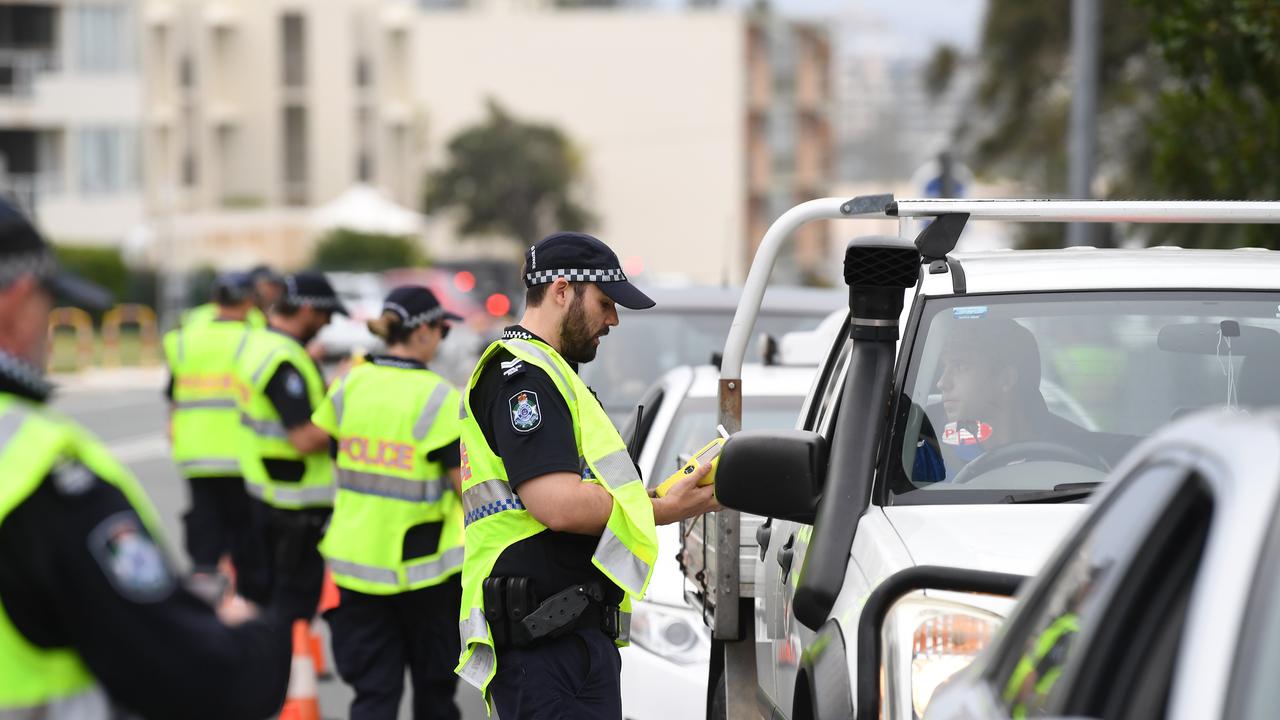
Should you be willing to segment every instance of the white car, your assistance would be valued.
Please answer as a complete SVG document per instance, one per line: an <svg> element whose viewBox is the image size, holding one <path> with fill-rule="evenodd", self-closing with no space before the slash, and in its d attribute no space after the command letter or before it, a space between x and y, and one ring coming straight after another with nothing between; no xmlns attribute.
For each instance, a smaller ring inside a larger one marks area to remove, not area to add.
<svg viewBox="0 0 1280 720"><path fill-rule="evenodd" d="M1090 511L1047 563L1045 573L1028 583L997 641L957 678L940 689L926 713L927 720L1008 720L1019 717L1089 718L1099 720L1241 720L1276 717L1280 693L1275 680L1280 672L1280 431L1280 416L1273 411L1251 416L1238 412L1209 412L1178 422L1151 438L1120 465Z"/></svg>
<svg viewBox="0 0 1280 720"><path fill-rule="evenodd" d="M383 347L382 341L368 330L366 323L380 314L383 301L389 290L380 274L369 272L327 272L326 276L351 316L336 314L317 336L329 358L342 358L356 351L375 352Z"/></svg>
<svg viewBox="0 0 1280 720"><path fill-rule="evenodd" d="M711 636L701 616L685 603L684 578L676 555L680 548L680 525L658 527L660 551L646 598L633 606L630 647L622 649L623 715L630 720L671 720L689 716L690 709L705 704ZM680 462L715 436L717 368L681 366L667 372L641 397L644 413L637 437L641 472L651 489L680 467ZM744 368L751 390L743 401L743 426L761 430L793 427L815 371L813 366L798 367L751 365ZM635 430L635 416L622 433L628 439Z"/></svg>
<svg viewBox="0 0 1280 720"><path fill-rule="evenodd" d="M844 271L849 290L848 321L824 361L795 431L740 432L725 443L717 480L717 497L730 509L773 518L759 533L761 561L738 579L727 559L695 601L712 622L726 668L713 717L913 719L924 713L937 687L968 663L1001 625L1017 584L995 583L982 597L953 597L938 584L892 608L870 602L908 578L946 581L948 574L982 570L1003 577L1035 575L1087 508L1083 502L1129 450L1171 420L1198 409L1222 406L1246 412L1280 403L1280 253L1258 249L1192 250L1179 249L956 252L956 242L967 220L1183 222L1280 222L1280 203L987 200L901 200L879 197L813 200L783 215L761 243L725 350L721 388L732 390L754 310L782 238L805 220L863 217L901 219L899 236L856 238L846 250ZM710 545L715 558L734 558L743 537L731 512L710 525L713 536L691 534L685 543ZM860 627L869 618L884 627L883 667L865 658ZM913 217L933 220L913 242Z"/></svg>

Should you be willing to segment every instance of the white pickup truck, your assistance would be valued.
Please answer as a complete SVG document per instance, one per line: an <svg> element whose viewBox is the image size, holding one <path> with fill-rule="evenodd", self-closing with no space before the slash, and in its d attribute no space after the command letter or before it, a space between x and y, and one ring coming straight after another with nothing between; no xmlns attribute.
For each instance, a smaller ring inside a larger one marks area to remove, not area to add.
<svg viewBox="0 0 1280 720"><path fill-rule="evenodd" d="M1280 202L1007 201L903 200L877 196L811 201L792 209L775 223L760 246L725 348L720 387L721 422L733 431L742 390L739 368L753 313L783 239L807 220L867 217L900 219L899 237L857 238L848 247L843 271L849 290L849 317L819 372L795 431L737 432L726 445L718 470L717 495L730 510L687 530L689 598L710 619L714 640L709 717L910 719L922 716L935 688L971 660L999 627L1022 578L1034 574L1084 511L1082 502L1129 449L1164 423L1200 407L1225 406L1242 410L1280 403L1280 254L1265 250L1097 249L955 253L956 242L967 220L1280 223ZM771 518L751 537L742 537L739 511ZM933 219L917 238L920 217Z"/></svg>

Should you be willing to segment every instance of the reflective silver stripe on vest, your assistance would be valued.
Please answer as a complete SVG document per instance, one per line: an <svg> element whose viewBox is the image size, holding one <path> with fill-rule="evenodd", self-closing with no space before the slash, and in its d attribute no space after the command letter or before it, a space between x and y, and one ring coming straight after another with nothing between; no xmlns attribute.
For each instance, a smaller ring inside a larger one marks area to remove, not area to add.
<svg viewBox="0 0 1280 720"><path fill-rule="evenodd" d="M458 673L461 678L478 689L482 689L493 672L496 660L494 650L491 646L484 644L476 644L471 655Z"/></svg>
<svg viewBox="0 0 1280 720"><path fill-rule="evenodd" d="M173 402L173 409L178 410L219 409L235 409L237 405L235 398L207 398L209 399L179 401Z"/></svg>
<svg viewBox="0 0 1280 720"><path fill-rule="evenodd" d="M425 439L442 407L448 392L448 387L443 383L437 383L430 394L423 410L413 428L414 439L419 442Z"/></svg>
<svg viewBox="0 0 1280 720"><path fill-rule="evenodd" d="M461 568L464 555L464 547L458 546L447 550L437 558L427 561L409 565L405 567L406 579L409 584L430 580Z"/></svg>
<svg viewBox="0 0 1280 720"><path fill-rule="evenodd" d="M649 573L649 565L629 550L610 528L606 527L594 553L594 558L633 594L639 594Z"/></svg>
<svg viewBox="0 0 1280 720"><path fill-rule="evenodd" d="M279 439L287 439L288 435L286 430L280 422L268 420L259 421L254 419L246 413L242 412L240 420L242 425L258 436Z"/></svg>
<svg viewBox="0 0 1280 720"><path fill-rule="evenodd" d="M251 380L254 386L256 386L272 360L284 350L282 348L277 348L268 353L257 369L253 372Z"/></svg>
<svg viewBox="0 0 1280 720"><path fill-rule="evenodd" d="M247 493L251 496L262 501L266 502L266 490L264 486L256 483L249 482L245 482L245 488Z"/></svg>
<svg viewBox="0 0 1280 720"><path fill-rule="evenodd" d="M22 427L26 419L26 413L14 408L8 408L0 417L0 449L2 449L9 443Z"/></svg>
<svg viewBox="0 0 1280 720"><path fill-rule="evenodd" d="M341 425L344 410L345 376L338 381L338 386L332 395L331 400L337 425Z"/></svg>
<svg viewBox="0 0 1280 720"><path fill-rule="evenodd" d="M631 612L619 610L618 634L617 640L621 642L629 642L630 637L631 619Z"/></svg>
<svg viewBox="0 0 1280 720"><path fill-rule="evenodd" d="M339 467L337 471L338 486L343 490L401 500L419 502L436 502L443 496L445 486L442 478L434 478L423 480L414 480L348 469Z"/></svg>
<svg viewBox="0 0 1280 720"><path fill-rule="evenodd" d="M487 622L481 609L473 607L465 619L461 620L459 624L460 639L462 647L466 647L470 640L476 640L487 641L489 638Z"/></svg>
<svg viewBox="0 0 1280 720"><path fill-rule="evenodd" d="M250 333L250 328L246 327L242 335L233 357L238 360L242 354L247 344Z"/></svg>
<svg viewBox="0 0 1280 720"><path fill-rule="evenodd" d="M573 386L561 371L559 365L542 349L527 341L519 340L504 340L505 345L514 347L523 352L537 358L559 378L563 386L569 395L571 400L576 402L576 393Z"/></svg>
<svg viewBox="0 0 1280 720"><path fill-rule="evenodd" d="M616 451L596 460L594 464L596 468L603 476L602 480L611 488L617 489L631 482L639 481L640 477L630 456L627 451L624 449Z"/></svg>
<svg viewBox="0 0 1280 720"><path fill-rule="evenodd" d="M0 709L0 720L109 720L116 716L104 691L97 685L70 697L49 701L41 705L7 709Z"/></svg>
<svg viewBox="0 0 1280 720"><path fill-rule="evenodd" d="M178 467L183 470L198 471L224 471L236 474L240 473L240 465L238 459L234 458L199 458L184 461L177 463Z"/></svg>
<svg viewBox="0 0 1280 720"><path fill-rule="evenodd" d="M319 503L331 503L334 497L335 489L331 486L320 486L301 488L284 487L277 484L271 487L271 493L273 500L277 502L298 504Z"/></svg>
<svg viewBox="0 0 1280 720"><path fill-rule="evenodd" d="M397 575L393 570L330 558L325 561L333 573L394 587L399 587L399 581Z"/></svg>
<svg viewBox="0 0 1280 720"><path fill-rule="evenodd" d="M468 525L475 521L506 510L523 510L524 506L519 497L512 492L508 483L503 480L495 479L481 482L463 491L464 523Z"/></svg>

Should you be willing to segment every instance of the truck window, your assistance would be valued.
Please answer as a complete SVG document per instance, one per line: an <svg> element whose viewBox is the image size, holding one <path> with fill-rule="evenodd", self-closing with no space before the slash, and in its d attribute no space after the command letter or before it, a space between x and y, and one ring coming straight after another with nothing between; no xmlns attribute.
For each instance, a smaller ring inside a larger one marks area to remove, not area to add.
<svg viewBox="0 0 1280 720"><path fill-rule="evenodd" d="M1225 406L1241 411L1280 403L1280 293L1213 291L1147 291L977 295L927 299L914 337L886 474L894 504L991 503L1030 492L1075 492L1097 484L1138 441L1172 419L1205 407Z"/></svg>

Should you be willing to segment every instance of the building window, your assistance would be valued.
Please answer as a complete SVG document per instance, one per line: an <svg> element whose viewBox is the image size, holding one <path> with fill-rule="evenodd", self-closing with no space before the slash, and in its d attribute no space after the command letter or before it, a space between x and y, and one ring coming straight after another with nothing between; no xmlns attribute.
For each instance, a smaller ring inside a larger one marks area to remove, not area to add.
<svg viewBox="0 0 1280 720"><path fill-rule="evenodd" d="M76 160L77 186L81 194L88 196L118 194L135 190L138 185L138 146L136 132L131 128L108 127L80 128L76 134Z"/></svg>
<svg viewBox="0 0 1280 720"><path fill-rule="evenodd" d="M308 199L308 177L309 173L307 133L308 129L306 108L298 106L286 106L283 111L283 129L284 165L283 169L284 195L286 204L295 205L305 204Z"/></svg>
<svg viewBox="0 0 1280 720"><path fill-rule="evenodd" d="M305 16L295 13L289 13L282 16L281 30L282 34L282 54L283 84L287 87L303 87L306 82L306 33Z"/></svg>
<svg viewBox="0 0 1280 720"><path fill-rule="evenodd" d="M71 6L73 56L76 68L83 72L110 73L132 70L135 64L133 24L130 11L125 5L110 3L84 3Z"/></svg>

